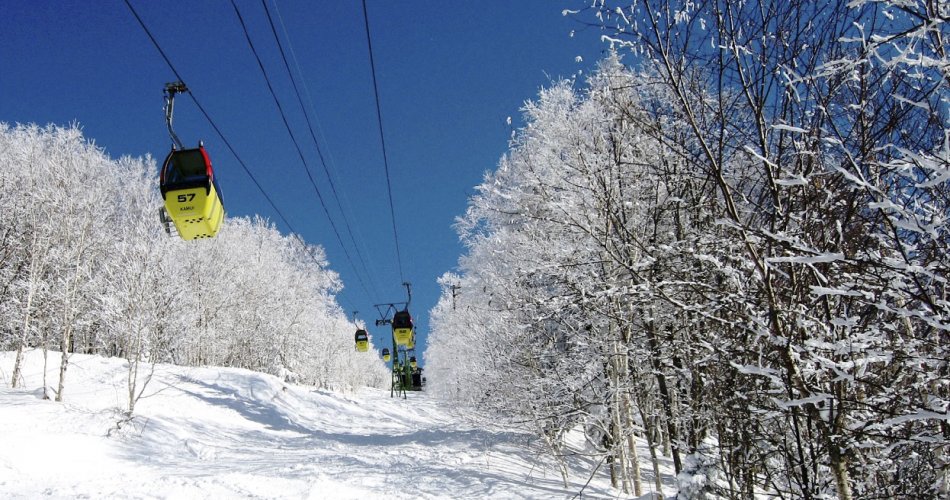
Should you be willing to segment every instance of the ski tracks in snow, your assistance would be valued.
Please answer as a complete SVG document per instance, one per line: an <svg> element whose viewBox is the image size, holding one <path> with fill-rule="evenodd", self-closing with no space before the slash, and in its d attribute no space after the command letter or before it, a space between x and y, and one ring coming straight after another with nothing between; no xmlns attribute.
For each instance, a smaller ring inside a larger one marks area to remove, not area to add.
<svg viewBox="0 0 950 500"><path fill-rule="evenodd" d="M570 498L581 489L586 476L565 490L556 469L527 444L529 439L524 434L472 427L442 403L422 393L410 393L407 399L391 398L389 391L365 389L355 394L342 394L286 384L275 377L245 370L158 365L131 420L117 426L122 417L126 361L74 355L64 404L41 399L41 358L38 353L28 353L23 390L0 386L0 496L7 498L106 498L439 498ZM583 497L613 498L615 494L600 480L587 487ZM10 373L13 353L0 353L0 371Z"/></svg>

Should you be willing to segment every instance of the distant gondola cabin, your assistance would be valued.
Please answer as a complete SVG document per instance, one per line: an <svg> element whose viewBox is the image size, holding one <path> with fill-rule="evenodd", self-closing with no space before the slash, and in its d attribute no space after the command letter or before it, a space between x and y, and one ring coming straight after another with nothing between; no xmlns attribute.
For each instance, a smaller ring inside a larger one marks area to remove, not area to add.
<svg viewBox="0 0 950 500"><path fill-rule="evenodd" d="M367 352L369 347L369 337L367 332L362 329L356 330L355 339L356 347L357 351L362 352Z"/></svg>
<svg viewBox="0 0 950 500"><path fill-rule="evenodd" d="M391 358L391 356L390 352L388 348L383 348L382 351L382 358L384 362L389 362Z"/></svg>
<svg viewBox="0 0 950 500"><path fill-rule="evenodd" d="M392 322L394 340L396 344L406 346L413 342L413 326L411 316L407 310L403 310L395 313Z"/></svg>
<svg viewBox="0 0 950 500"><path fill-rule="evenodd" d="M411 356L409 361L410 367L413 369L417 368L417 361L415 356Z"/></svg>
<svg viewBox="0 0 950 500"><path fill-rule="evenodd" d="M214 237L220 229L224 216L223 202L214 175L210 159L203 146L192 149L172 150L164 161L160 175L160 188L164 201L164 207L182 239L189 240Z"/></svg>

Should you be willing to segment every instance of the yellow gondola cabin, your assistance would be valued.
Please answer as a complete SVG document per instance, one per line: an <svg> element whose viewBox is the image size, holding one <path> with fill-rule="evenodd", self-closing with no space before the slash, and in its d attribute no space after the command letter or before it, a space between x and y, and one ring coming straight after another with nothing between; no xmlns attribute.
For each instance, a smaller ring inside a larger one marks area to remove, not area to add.
<svg viewBox="0 0 950 500"><path fill-rule="evenodd" d="M355 342L357 351L362 352L367 352L369 345L368 339L369 341L368 333L362 329L358 329L355 335Z"/></svg>
<svg viewBox="0 0 950 500"><path fill-rule="evenodd" d="M396 344L406 346L413 342L413 326L411 316L407 310L395 312L392 322L394 340Z"/></svg>
<svg viewBox="0 0 950 500"><path fill-rule="evenodd" d="M164 201L165 211L182 239L190 240L214 237L220 229L224 216L224 209L220 191L215 180L211 162L203 146L192 149L173 149L165 159L160 176L160 188Z"/></svg>

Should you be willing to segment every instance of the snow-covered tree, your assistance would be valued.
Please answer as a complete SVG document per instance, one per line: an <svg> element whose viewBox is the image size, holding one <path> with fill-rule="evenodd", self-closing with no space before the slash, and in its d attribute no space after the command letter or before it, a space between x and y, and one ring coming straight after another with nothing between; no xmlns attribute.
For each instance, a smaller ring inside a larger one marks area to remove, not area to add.
<svg viewBox="0 0 950 500"><path fill-rule="evenodd" d="M571 81L556 84L525 108L525 124L496 171L487 175L458 227L468 249L434 313L427 360L431 374L440 373L439 392L531 422L547 440L582 422L594 447L604 453L618 484L639 494L637 458L623 441L636 434L673 459L680 480L694 496L750 497L760 492L807 498L883 495L929 497L947 493L948 426L946 261L948 198L947 64L943 27L947 7L940 2L617 2L595 1L578 16L593 15L617 51L632 49L635 68L625 69L614 52L578 92ZM457 349L484 360L455 370L448 357ZM502 390L487 392L479 381L497 381ZM472 326L492 324L491 333Z"/></svg>

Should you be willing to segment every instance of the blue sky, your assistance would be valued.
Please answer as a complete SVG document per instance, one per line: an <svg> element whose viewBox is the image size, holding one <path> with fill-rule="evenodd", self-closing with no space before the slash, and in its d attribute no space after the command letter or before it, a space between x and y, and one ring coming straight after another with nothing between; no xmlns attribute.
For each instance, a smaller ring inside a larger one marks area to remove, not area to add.
<svg viewBox="0 0 950 500"><path fill-rule="evenodd" d="M354 248L346 248L359 270L350 265L318 200L229 1L131 1L196 97L285 216L307 242L321 244L346 286L339 301L349 312L357 308L381 348L388 332L373 325L376 303L406 301L402 278L413 283L412 311L424 350L428 313L439 297L437 277L455 267L462 250L452 225L486 170L494 169L520 119L520 107L554 79L588 72L607 49L596 32L560 15L563 9L584 3L548 0L367 0L403 274L397 261L361 3L357 0L295 1L269 0L272 16L279 12L290 38L281 40L286 52L293 48L319 124L317 137L371 276L366 278ZM170 146L162 115L162 87L175 77L122 0L96 1L6 0L0 18L0 122L81 125L86 136L112 156L149 154L161 161ZM260 1L238 0L237 4L345 245L350 244L346 227L340 215ZM175 129L186 145L203 140L212 158L230 216L262 215L288 230L189 98L176 101Z"/></svg>

